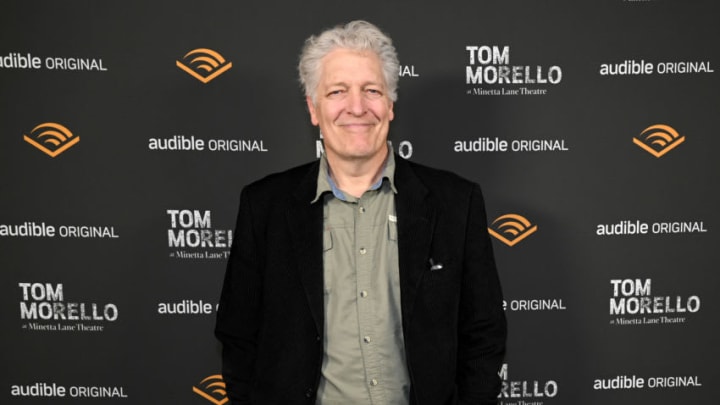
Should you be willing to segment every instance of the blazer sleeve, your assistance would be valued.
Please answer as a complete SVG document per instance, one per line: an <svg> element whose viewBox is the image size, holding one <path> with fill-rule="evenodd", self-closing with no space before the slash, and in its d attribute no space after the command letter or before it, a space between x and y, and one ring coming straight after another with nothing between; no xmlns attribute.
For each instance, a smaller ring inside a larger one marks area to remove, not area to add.
<svg viewBox="0 0 720 405"><path fill-rule="evenodd" d="M458 359L457 382L460 404L484 405L497 404L502 382L498 374L504 358L507 329L501 287L488 232L485 209L482 194L479 186L474 184L471 192L466 230L458 332Z"/></svg>
<svg viewBox="0 0 720 405"><path fill-rule="evenodd" d="M241 192L239 209L233 241L224 279L217 315L215 335L222 344L222 372L228 396L232 405L251 404L250 391L252 384L256 357L257 341L260 319L260 308L262 296L262 260L259 254L262 250L258 243L258 234L254 220L253 206L250 201L248 187Z"/></svg>

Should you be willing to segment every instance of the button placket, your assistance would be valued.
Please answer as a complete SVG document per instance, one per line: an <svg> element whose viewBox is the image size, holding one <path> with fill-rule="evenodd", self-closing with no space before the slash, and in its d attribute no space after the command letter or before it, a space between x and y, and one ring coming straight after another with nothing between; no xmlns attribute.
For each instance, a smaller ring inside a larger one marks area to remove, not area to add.
<svg viewBox="0 0 720 405"><path fill-rule="evenodd" d="M373 261L377 242L373 224L374 219L367 207L372 205L375 192L367 192L358 202L356 221L357 226L356 233L357 252L356 271L357 291L360 298L357 303L358 307L359 333L366 370L365 376L370 387L375 387L378 385L378 374L380 365L373 338L374 334L374 318L372 310L374 304L372 300L368 298L372 283L374 265ZM370 397L375 397L376 393Z"/></svg>

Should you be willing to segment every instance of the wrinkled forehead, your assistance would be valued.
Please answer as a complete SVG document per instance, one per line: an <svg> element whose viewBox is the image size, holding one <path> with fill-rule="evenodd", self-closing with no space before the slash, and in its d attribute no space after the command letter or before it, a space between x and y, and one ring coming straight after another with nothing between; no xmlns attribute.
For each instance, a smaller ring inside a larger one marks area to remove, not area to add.
<svg viewBox="0 0 720 405"><path fill-rule="evenodd" d="M377 85L386 86L380 59L374 52L367 50L356 50L344 48L337 48L330 52L321 59L318 75L320 79L319 84L326 84L336 82L369 82Z"/></svg>

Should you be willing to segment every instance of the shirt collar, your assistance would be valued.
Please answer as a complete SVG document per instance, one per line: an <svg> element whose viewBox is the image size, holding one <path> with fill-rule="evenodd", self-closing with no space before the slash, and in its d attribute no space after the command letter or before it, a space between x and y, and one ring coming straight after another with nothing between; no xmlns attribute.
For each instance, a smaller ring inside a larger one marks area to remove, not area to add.
<svg viewBox="0 0 720 405"><path fill-rule="evenodd" d="M345 194L339 189L330 175L329 167L326 155L324 152L321 156L317 182L317 188L315 197L310 203L318 201L321 196L328 192L332 193L335 197L343 201L347 201ZM369 188L369 190L378 190L382 185L383 181L387 180L394 194L398 192L394 184L394 178L395 166L394 151L391 142L388 140L388 154L384 163L383 174L380 179Z"/></svg>

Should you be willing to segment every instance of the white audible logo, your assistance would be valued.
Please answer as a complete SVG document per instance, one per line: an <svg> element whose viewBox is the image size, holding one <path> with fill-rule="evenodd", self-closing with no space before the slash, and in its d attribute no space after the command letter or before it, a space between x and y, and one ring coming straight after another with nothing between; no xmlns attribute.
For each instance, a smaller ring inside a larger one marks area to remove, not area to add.
<svg viewBox="0 0 720 405"><path fill-rule="evenodd" d="M81 71L105 71L109 70L104 66L102 59L90 58L66 57L47 57L43 58L35 56L30 53L12 52L4 56L0 56L0 68L13 69L34 69L36 70L44 68L48 70Z"/></svg>

